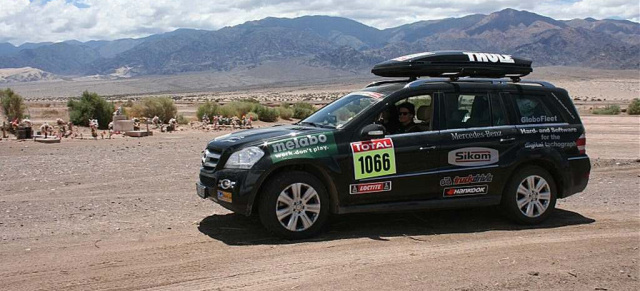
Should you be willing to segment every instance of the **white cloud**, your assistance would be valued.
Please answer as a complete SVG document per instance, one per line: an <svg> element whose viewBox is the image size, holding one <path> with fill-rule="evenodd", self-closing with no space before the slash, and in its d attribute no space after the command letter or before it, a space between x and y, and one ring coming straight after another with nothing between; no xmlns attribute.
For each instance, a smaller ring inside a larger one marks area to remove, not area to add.
<svg viewBox="0 0 640 291"><path fill-rule="evenodd" d="M135 38L182 28L189 28L213 30L267 17L297 17L305 15L326 15L346 17L381 29L419 21L462 16L479 13L486 14L506 8L525 10L558 19L567 19L592 17L598 19L615 17L635 21L640 21L640 5L637 0L546 0L536 1L502 0L495 1L479 0L451 0L447 1L393 0L368 1L362 0L345 1L335 0L228 0L224 1L186 0L74 0L0 0L0 42L9 41L15 44L27 42L60 41L74 39L82 41L101 39Z"/></svg>

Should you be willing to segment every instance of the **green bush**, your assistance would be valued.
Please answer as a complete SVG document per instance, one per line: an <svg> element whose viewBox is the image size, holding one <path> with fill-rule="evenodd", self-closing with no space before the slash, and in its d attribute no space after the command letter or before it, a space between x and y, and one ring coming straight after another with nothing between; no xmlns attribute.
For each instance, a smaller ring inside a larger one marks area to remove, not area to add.
<svg viewBox="0 0 640 291"><path fill-rule="evenodd" d="M620 106L616 105L608 105L603 108L594 108L592 111L593 114L604 115L615 115L620 114L621 110L620 111Z"/></svg>
<svg viewBox="0 0 640 291"><path fill-rule="evenodd" d="M260 106L262 107L259 107L257 112L259 120L267 122L274 122L278 120L279 113L277 109L264 106Z"/></svg>
<svg viewBox="0 0 640 291"><path fill-rule="evenodd" d="M293 115L293 111L292 109L283 107L279 107L278 110L280 118L287 120L291 120L291 119Z"/></svg>
<svg viewBox="0 0 640 291"><path fill-rule="evenodd" d="M247 113L246 117L249 118L253 121L259 120L258 119L258 114L254 112L250 112L248 113Z"/></svg>
<svg viewBox="0 0 640 291"><path fill-rule="evenodd" d="M312 104L304 102L298 102L293 104L293 117L297 119L302 119L306 118L312 114L314 111L315 113L315 108Z"/></svg>
<svg viewBox="0 0 640 291"><path fill-rule="evenodd" d="M169 119L175 117L177 113L177 109L172 98L166 97L148 97L143 99L138 103L134 104L134 105L129 112L132 116L129 117L147 117L152 118L157 115L163 123L168 123Z"/></svg>
<svg viewBox="0 0 640 291"><path fill-rule="evenodd" d="M3 109L4 115L11 121L15 120L16 118L20 119L20 120L24 118L24 111L26 110L26 106L22 97L14 92L14 91L8 88L5 90L0 90L0 104Z"/></svg>
<svg viewBox="0 0 640 291"><path fill-rule="evenodd" d="M96 93L91 93L85 90L82 95L78 100L72 99L67 102L69 110L70 121L77 125L89 126L89 119L97 119L99 124L99 129L107 129L109 124L112 120L112 115L114 111L114 106L101 97Z"/></svg>
<svg viewBox="0 0 640 291"><path fill-rule="evenodd" d="M205 102L205 103L199 106L198 106L196 114L197 117L200 122L205 114L211 119L213 115L218 115L220 110L219 109L220 106L216 103L208 101Z"/></svg>
<svg viewBox="0 0 640 291"><path fill-rule="evenodd" d="M189 123L189 120L186 118L185 118L183 114L179 114L176 119L177 123L181 125L185 125Z"/></svg>
<svg viewBox="0 0 640 291"><path fill-rule="evenodd" d="M638 98L636 98L632 100L632 101L629 105L627 111L628 114L631 115L640 115L640 99Z"/></svg>

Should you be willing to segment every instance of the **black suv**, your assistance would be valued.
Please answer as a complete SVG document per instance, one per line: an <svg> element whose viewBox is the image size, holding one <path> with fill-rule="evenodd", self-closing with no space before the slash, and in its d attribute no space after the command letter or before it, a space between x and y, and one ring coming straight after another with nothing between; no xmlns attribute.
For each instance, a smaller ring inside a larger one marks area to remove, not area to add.
<svg viewBox="0 0 640 291"><path fill-rule="evenodd" d="M567 91L545 82L520 80L531 71L531 61L506 55L463 52L427 52L398 58L376 65L372 72L378 76L407 78L377 82L329 103L309 117L293 125L241 131L219 137L209 142L203 156L197 195L210 199L228 209L248 216L257 212L266 229L290 239L309 237L319 232L330 214L382 211L399 211L500 205L506 214L517 223L538 224L550 215L558 198L564 198L586 189L590 171L590 161L585 152L585 130Z"/></svg>

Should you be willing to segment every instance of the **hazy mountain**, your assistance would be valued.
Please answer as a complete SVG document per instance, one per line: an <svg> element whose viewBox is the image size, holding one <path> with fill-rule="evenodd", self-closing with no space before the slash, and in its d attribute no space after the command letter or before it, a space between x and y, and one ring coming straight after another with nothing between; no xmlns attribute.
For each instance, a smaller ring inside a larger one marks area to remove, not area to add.
<svg viewBox="0 0 640 291"><path fill-rule="evenodd" d="M384 30L380 30L349 19L325 16L306 16L292 19L282 18L268 18L214 31L183 29L138 39L123 39L112 41L103 41L26 44L16 47L10 44L0 44L0 67L32 67L63 75L105 75L126 71L128 76L154 74L170 74L193 71L226 71L236 68L251 68L267 62L276 62L292 59L306 60L309 65L350 71L362 71L379 61L415 52L440 50L462 50L505 53L531 58L535 66L548 65L561 65L619 69L640 68L640 25L631 21L583 19L560 21L530 12L506 9L487 15L477 14L463 17L418 22Z"/></svg>

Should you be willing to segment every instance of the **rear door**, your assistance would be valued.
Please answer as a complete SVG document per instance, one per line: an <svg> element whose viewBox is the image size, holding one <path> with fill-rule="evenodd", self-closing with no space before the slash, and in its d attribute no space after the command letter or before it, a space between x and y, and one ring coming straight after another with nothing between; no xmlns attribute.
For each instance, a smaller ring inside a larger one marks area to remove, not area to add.
<svg viewBox="0 0 640 291"><path fill-rule="evenodd" d="M455 93L448 93L444 95L440 108L443 113L441 117L442 148L444 159L439 178L440 191L439 196L445 199L458 199L459 197L500 196L502 191L504 180L500 178L508 176L507 168L515 162L516 148L516 127L510 124L501 95L493 91L463 91Z"/></svg>

